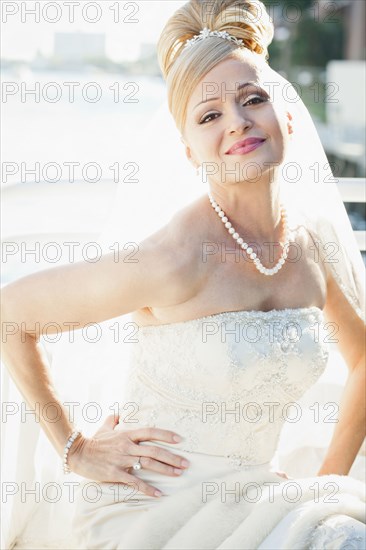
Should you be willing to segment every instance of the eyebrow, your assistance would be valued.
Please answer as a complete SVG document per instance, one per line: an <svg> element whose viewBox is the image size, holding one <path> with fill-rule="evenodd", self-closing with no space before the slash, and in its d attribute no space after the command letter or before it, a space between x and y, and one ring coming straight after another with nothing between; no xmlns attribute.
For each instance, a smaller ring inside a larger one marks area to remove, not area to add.
<svg viewBox="0 0 366 550"><path fill-rule="evenodd" d="M243 89L251 85L259 86L259 83L254 81L249 81L245 83L242 83L237 87L236 92L237 93L241 91ZM200 105L204 103L207 103L211 101L218 100L221 98L219 97L213 97L215 98L210 98L206 100L204 100L198 103L194 108L195 109ZM225 93L229 93L231 92L227 92Z"/></svg>

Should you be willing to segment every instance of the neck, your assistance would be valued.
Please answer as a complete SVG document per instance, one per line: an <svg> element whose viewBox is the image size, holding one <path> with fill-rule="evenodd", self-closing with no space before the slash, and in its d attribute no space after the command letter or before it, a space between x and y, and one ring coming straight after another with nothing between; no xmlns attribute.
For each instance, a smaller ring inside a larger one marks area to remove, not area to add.
<svg viewBox="0 0 366 550"><path fill-rule="evenodd" d="M272 184L270 185L242 182L243 183L225 186L212 184L210 186L210 192L213 198L218 204L235 228L241 234L247 239L252 239L255 241L279 241L282 237L283 228L281 214L281 201L279 193L279 186Z"/></svg>

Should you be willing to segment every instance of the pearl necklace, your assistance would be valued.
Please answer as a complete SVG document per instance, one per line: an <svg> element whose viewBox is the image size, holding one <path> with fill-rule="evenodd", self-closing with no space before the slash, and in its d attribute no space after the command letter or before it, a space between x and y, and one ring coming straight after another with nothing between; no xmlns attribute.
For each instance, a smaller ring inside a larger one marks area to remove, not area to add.
<svg viewBox="0 0 366 550"><path fill-rule="evenodd" d="M281 256L276 265L272 269L265 268L253 250L240 236L232 226L224 212L216 202L215 202L210 193L208 193L209 198L212 206L219 216L227 229L229 233L254 262L255 266L258 270L260 272L267 276L272 276L278 272L283 266L288 255L286 248L290 241L290 235L287 220L287 213L285 208L281 203L281 216L284 229L284 237L285 243L283 246L283 251Z"/></svg>

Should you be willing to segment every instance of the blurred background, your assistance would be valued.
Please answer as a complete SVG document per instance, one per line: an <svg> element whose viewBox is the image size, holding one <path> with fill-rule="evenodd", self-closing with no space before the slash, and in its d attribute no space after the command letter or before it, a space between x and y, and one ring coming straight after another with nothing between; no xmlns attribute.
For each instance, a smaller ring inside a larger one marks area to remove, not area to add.
<svg viewBox="0 0 366 550"><path fill-rule="evenodd" d="M156 42L167 19L184 1L147 1L93 2L83 1L71 6L61 2L2 2L1 76L2 84L1 113L2 117L2 285L28 273L54 265L44 261L41 251L46 242L62 243L66 240L88 242L98 235L107 217L117 189L131 172L132 156L126 157L127 146L141 135L143 129L165 98L165 86L157 63ZM356 236L365 260L365 187L362 179L365 175L365 0L314 1L310 0L277 0L264 2L275 25L275 38L269 50L271 66L300 88L302 98L313 116L335 176L348 179L339 183ZM68 262L69 254L62 254L54 263Z"/></svg>

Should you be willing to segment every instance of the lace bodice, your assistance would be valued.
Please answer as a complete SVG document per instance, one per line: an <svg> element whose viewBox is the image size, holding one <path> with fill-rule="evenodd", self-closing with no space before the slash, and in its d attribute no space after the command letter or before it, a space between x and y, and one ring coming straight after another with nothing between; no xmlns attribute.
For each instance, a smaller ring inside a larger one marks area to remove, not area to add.
<svg viewBox="0 0 366 550"><path fill-rule="evenodd" d="M128 382L123 401L124 410L120 411L121 417L126 417L126 402L135 403L135 408L127 423L128 429L150 426L174 430L185 438L176 448L215 455L225 455L232 466L240 468L269 462L273 458L283 423L288 419L293 419L299 412L292 403L301 397L317 380L325 369L329 354L322 309L314 307L264 311L231 311L171 324L140 327L138 334L138 343L133 344Z"/></svg>

